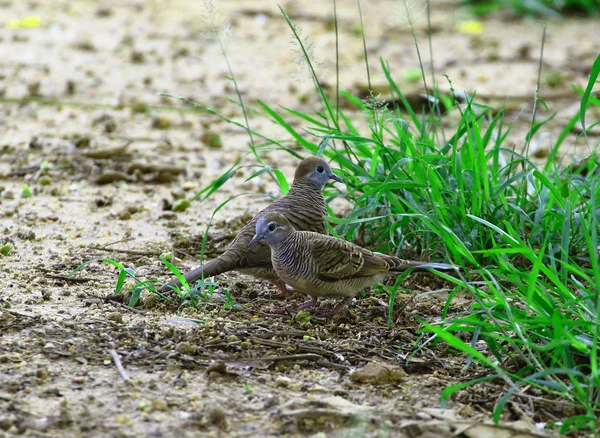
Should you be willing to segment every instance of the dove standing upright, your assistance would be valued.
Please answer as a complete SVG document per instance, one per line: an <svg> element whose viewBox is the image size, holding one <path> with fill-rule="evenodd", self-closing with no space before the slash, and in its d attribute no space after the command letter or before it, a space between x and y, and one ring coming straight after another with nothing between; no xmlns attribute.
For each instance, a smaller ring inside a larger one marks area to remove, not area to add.
<svg viewBox="0 0 600 438"><path fill-rule="evenodd" d="M273 212L281 213L298 230L308 230L318 233L327 233L324 218L327 212L322 190L330 179L343 183L341 178L333 173L328 163L323 159L316 157L310 157L300 162L296 169L293 182L287 195L264 209L252 218L241 230L236 237L219 257L185 274L185 278L189 284L199 279L218 275L233 270L271 281L278 287L282 294L286 293L285 283L281 281L273 269L269 247L265 242L251 247L248 245L254 234L258 217L264 213ZM164 293L175 287L182 287L178 279L174 279L159 288L159 292Z"/></svg>
<svg viewBox="0 0 600 438"><path fill-rule="evenodd" d="M284 216L276 212L266 212L256 223L256 233L250 242L250 247L265 240L271 248L271 257L273 269L281 280L295 289L310 296L309 300L299 305L300 309L307 309L315 305L318 297L337 298L345 298L332 309L320 313L333 314L340 310L362 289L382 281L386 275L402 272L412 269L420 271L438 270L447 271L456 271L455 267L449 264L408 261L395 257L373 252L352 243L327 235L306 231L297 231L291 222Z"/></svg>

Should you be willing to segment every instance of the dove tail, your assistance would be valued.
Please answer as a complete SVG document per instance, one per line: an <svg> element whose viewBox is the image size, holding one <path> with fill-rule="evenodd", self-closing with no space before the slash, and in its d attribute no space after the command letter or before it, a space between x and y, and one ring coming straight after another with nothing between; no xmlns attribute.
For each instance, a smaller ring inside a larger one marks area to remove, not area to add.
<svg viewBox="0 0 600 438"><path fill-rule="evenodd" d="M198 280L204 276L205 278L218 275L229 270L220 258L217 258L195 269L184 274L184 277L190 286L191 286ZM182 285L178 278L175 278L160 287L157 291L160 293L170 292L174 287L182 288Z"/></svg>
<svg viewBox="0 0 600 438"><path fill-rule="evenodd" d="M399 265L390 269L391 272L403 272L411 269L418 272L427 272L432 270L436 270L444 272L448 272L449 271L454 272L460 270L460 268L449 264L443 263L430 262L408 261L403 260Z"/></svg>

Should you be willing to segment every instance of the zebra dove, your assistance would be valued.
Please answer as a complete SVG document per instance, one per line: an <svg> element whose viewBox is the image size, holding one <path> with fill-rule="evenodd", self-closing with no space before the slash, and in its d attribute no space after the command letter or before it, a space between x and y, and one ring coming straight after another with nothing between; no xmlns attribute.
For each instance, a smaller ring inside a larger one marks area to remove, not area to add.
<svg viewBox="0 0 600 438"><path fill-rule="evenodd" d="M298 291L310 296L309 300L299 305L299 309L307 309L316 305L318 296L331 298L344 297L342 301L332 309L320 312L331 315L339 311L362 289L382 281L387 275L406 271L412 269L419 271L428 271L432 269L444 271L453 271L458 270L454 266L442 263L431 263L405 260L395 257L373 252L352 243L327 235L306 231L297 231L287 218L277 212L269 211L256 221L256 233L249 245L257 244L263 240L267 242L271 249L272 266L280 279Z"/></svg>
<svg viewBox="0 0 600 438"><path fill-rule="evenodd" d="M185 274L185 278L190 285L198 279L215 276L233 270L271 281L276 285L283 296L286 291L285 283L279 279L272 266L269 246L263 242L250 248L248 244L252 238L255 232L256 223L261 214L272 212L282 213L296 229L312 231L318 233L327 233L323 217L327 212L322 190L326 183L331 179L340 182L344 182L341 178L333 173L329 165L325 160L315 157L310 157L300 162L296 169L293 182L287 195L280 199L257 214L244 226L236 237L219 257ZM182 287L178 279L173 279L158 289L162 294L176 287Z"/></svg>

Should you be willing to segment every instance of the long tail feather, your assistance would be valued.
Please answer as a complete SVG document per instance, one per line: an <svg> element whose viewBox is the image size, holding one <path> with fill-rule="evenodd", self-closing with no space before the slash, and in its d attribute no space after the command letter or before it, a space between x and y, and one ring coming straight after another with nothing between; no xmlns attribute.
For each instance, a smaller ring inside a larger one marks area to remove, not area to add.
<svg viewBox="0 0 600 438"><path fill-rule="evenodd" d="M222 261L217 258L195 269L184 274L184 276L189 285L192 286L195 282L203 277L205 278L221 274L229 269L221 270L218 266ZM168 282L162 285L158 290L159 293L166 293L172 291L174 287L183 287L178 278L174 278Z"/></svg>
<svg viewBox="0 0 600 438"><path fill-rule="evenodd" d="M421 272L435 270L446 272L455 272L460 270L460 267L444 263L429 262L409 261L405 261L400 265L389 270L392 272L403 272L413 268L414 271Z"/></svg>

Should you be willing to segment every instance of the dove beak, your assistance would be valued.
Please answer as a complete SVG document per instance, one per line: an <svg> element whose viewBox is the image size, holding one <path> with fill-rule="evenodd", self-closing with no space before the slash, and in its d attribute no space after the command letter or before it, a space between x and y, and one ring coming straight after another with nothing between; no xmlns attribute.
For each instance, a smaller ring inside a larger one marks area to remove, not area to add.
<svg viewBox="0 0 600 438"><path fill-rule="evenodd" d="M264 235L260 234L255 234L255 235L251 240L248 245L249 247L254 245L264 238Z"/></svg>
<svg viewBox="0 0 600 438"><path fill-rule="evenodd" d="M331 173L330 175L329 173L329 178L334 180L335 181L342 183L343 183L343 179L337 175L333 173Z"/></svg>

